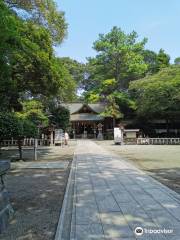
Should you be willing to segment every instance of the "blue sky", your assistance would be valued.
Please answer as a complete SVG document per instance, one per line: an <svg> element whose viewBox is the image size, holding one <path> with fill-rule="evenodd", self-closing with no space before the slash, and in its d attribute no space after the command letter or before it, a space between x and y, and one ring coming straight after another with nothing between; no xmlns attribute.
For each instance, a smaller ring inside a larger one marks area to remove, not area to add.
<svg viewBox="0 0 180 240"><path fill-rule="evenodd" d="M115 26L121 27L127 34L133 30L135 30L138 34L140 39L147 37L148 41L146 48L157 51L162 47L171 57L171 63L176 57L180 56L180 0L104 0L56 0L59 9L65 11L66 19L69 25L68 28L68 37L64 40L63 44L55 49L57 55L61 57L68 56L81 62L85 62L87 57L93 56L97 53L92 48L92 44L98 37L99 33L108 33L112 27Z"/></svg>

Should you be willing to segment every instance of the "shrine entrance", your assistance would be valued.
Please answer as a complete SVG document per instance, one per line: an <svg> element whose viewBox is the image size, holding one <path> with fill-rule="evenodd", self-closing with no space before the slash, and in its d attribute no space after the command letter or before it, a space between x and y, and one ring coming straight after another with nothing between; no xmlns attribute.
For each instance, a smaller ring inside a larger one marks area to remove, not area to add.
<svg viewBox="0 0 180 240"><path fill-rule="evenodd" d="M70 112L70 122L71 126L70 137L75 139L78 138L82 138L87 139L85 138L94 139L100 139L98 140L104 139L104 137L108 138L109 135L112 135L113 131L113 123L112 118L105 118L102 114L105 108L105 105L100 103L95 104L77 103L71 103L73 104L68 104L64 105Z"/></svg>
<svg viewBox="0 0 180 240"><path fill-rule="evenodd" d="M73 135L75 135L74 138L82 138L87 139L85 138L93 139L97 138L98 132L98 127L97 127L99 122L89 121L77 121L79 122L74 122L72 123Z"/></svg>

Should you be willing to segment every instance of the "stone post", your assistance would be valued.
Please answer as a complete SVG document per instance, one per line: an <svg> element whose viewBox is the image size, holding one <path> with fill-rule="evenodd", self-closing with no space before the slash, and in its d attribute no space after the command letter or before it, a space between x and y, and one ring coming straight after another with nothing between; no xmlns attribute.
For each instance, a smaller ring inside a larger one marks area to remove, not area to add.
<svg viewBox="0 0 180 240"><path fill-rule="evenodd" d="M98 126L98 134L97 139L99 140L103 140L102 127L104 126L100 123L96 126Z"/></svg>
<svg viewBox="0 0 180 240"><path fill-rule="evenodd" d="M36 139L34 139L34 159L36 162L37 158L37 152L38 140Z"/></svg>
<svg viewBox="0 0 180 240"><path fill-rule="evenodd" d="M53 132L54 131L51 131L50 140L50 146L53 146L54 145Z"/></svg>

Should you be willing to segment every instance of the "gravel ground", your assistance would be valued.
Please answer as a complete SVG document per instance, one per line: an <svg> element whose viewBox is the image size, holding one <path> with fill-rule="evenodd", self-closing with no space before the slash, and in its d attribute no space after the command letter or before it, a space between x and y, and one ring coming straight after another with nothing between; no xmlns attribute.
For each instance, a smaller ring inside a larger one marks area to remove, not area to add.
<svg viewBox="0 0 180 240"><path fill-rule="evenodd" d="M44 152L39 153L40 160L51 162L52 161L65 161L69 163L67 168L63 169L21 169L17 168L10 171L6 178L6 187L10 194L10 198L14 208L15 214L6 231L0 236L0 240L49 240L54 239L56 229L59 217L64 195L74 150L74 145L63 149L58 147L46 149ZM4 155L0 157L4 159Z"/></svg>
<svg viewBox="0 0 180 240"><path fill-rule="evenodd" d="M150 175L159 181L164 184L178 193L180 193L180 145L125 145L121 146L119 145L115 145L113 141L97 141L97 143L116 154L124 157L139 168L145 171Z"/></svg>

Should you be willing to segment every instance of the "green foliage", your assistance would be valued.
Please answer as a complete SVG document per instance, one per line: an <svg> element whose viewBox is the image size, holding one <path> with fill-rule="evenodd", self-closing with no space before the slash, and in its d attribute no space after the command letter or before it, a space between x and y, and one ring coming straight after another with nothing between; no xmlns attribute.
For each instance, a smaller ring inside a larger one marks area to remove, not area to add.
<svg viewBox="0 0 180 240"><path fill-rule="evenodd" d="M137 106L137 112L139 116L145 116L151 118L163 118L167 119L172 118L177 118L180 113L180 66L172 66L168 68L165 68L155 75L149 76L141 80L135 81L130 84L130 89L136 100Z"/></svg>
<svg viewBox="0 0 180 240"><path fill-rule="evenodd" d="M147 74L154 74L161 70L162 69L168 67L170 64L170 58L168 54L167 55L163 49L160 49L158 54L152 51L148 50L144 50L143 53L145 63L148 65Z"/></svg>
<svg viewBox="0 0 180 240"><path fill-rule="evenodd" d="M101 99L99 94L94 90L95 91L91 90L93 91L89 91L85 92L84 97L84 101L88 103L96 103L100 101L100 99Z"/></svg>
<svg viewBox="0 0 180 240"><path fill-rule="evenodd" d="M125 34L120 28L114 27L109 33L105 34L100 34L98 40L94 42L93 48L98 52L98 54L95 59L89 59L89 77L87 81L87 85L90 81L94 82L93 86L97 86L102 80L107 79L112 79L114 78L117 82L118 89L122 89L127 88L130 80L136 79L142 76L147 70L147 66L144 60L142 55L142 51L147 40L143 39L144 40L140 42L136 42L138 37L137 33L133 31L133 32L129 34Z"/></svg>
<svg viewBox="0 0 180 240"><path fill-rule="evenodd" d="M23 116L20 116L15 113L1 112L0 113L0 132L1 140L4 139L8 139L12 137L17 140L22 139L25 137L35 137L37 134L37 127L30 121Z"/></svg>
<svg viewBox="0 0 180 240"><path fill-rule="evenodd" d="M135 113L135 112L137 109L136 103L132 98L128 92L119 92L115 91L113 95L115 99L116 103L119 107L120 111L125 115L127 116L127 115Z"/></svg>
<svg viewBox="0 0 180 240"><path fill-rule="evenodd" d="M149 74L153 74L158 72L158 60L157 55L158 57L157 53L153 52L155 51L148 50L144 50L143 53L144 60L148 67L146 73Z"/></svg>
<svg viewBox="0 0 180 240"><path fill-rule="evenodd" d="M1 110L10 110L21 111L22 107L20 103L23 96L27 94L30 96L44 96L48 97L52 96L57 97L61 100L71 100L75 98L76 85L67 68L60 63L54 55L53 47L54 43L60 43L65 36L66 30L66 25L64 17L64 13L58 11L53 0L44 1L17 1L9 0L4 3L0 1L0 25L1 29L0 38L0 92Z"/></svg>
<svg viewBox="0 0 180 240"><path fill-rule="evenodd" d="M68 69L66 65L67 64L64 64L60 58L56 58L55 61L54 67L55 67L57 74L57 79L59 79L59 86L57 95L56 95L60 102L65 101L63 102L73 101L76 97L76 93L77 85L76 81L73 76Z"/></svg>
<svg viewBox="0 0 180 240"><path fill-rule="evenodd" d="M18 131L18 128L16 123L16 119L13 113L1 112L0 113L0 140L10 138L15 135L15 133L19 132Z"/></svg>
<svg viewBox="0 0 180 240"><path fill-rule="evenodd" d="M87 102L91 102L104 101L108 95L109 95L113 92L115 91L117 84L116 80L114 79L107 79L102 81L101 81L100 85L95 88L91 91L85 92L85 98Z"/></svg>
<svg viewBox="0 0 180 240"><path fill-rule="evenodd" d="M22 103L23 107L23 111L21 113L17 113L18 115L23 117L24 118L28 120L37 126L40 125L44 126L45 128L48 124L48 117L44 112L44 107L42 103L40 101L36 100L27 100Z"/></svg>
<svg viewBox="0 0 180 240"><path fill-rule="evenodd" d="M158 69L159 71L164 68L168 67L170 64L170 56L168 54L167 55L163 49L160 49L158 54L157 57L157 61Z"/></svg>
<svg viewBox="0 0 180 240"><path fill-rule="evenodd" d="M110 117L114 119L124 118L123 117L124 115L123 114L120 110L118 105L117 104L115 100L115 97L111 95L109 95L106 100L106 106L104 112L101 113L102 116L106 117Z"/></svg>
<svg viewBox="0 0 180 240"><path fill-rule="evenodd" d="M0 112L0 140L8 139L12 138L18 140L19 154L19 159L22 159L22 140L25 138L37 137L38 133L38 130L35 124L24 116L19 114L6 112Z"/></svg>
<svg viewBox="0 0 180 240"><path fill-rule="evenodd" d="M85 64L81 63L79 63L79 62L68 57L62 57L64 58L59 58L59 60L66 69L68 69L69 72L72 77L78 86L80 88L83 83L85 75Z"/></svg>
<svg viewBox="0 0 180 240"><path fill-rule="evenodd" d="M177 57L174 61L174 62L176 65L180 65L180 57Z"/></svg>
<svg viewBox="0 0 180 240"><path fill-rule="evenodd" d="M3 110L7 109L9 103L10 95L14 98L16 94L15 88L15 84L13 82L11 78L11 61L13 52L19 43L19 38L20 36L18 31L19 21L16 15L12 14L12 13L6 6L3 1L0 1L0 103L1 101L0 109Z"/></svg>
<svg viewBox="0 0 180 240"><path fill-rule="evenodd" d="M58 106L58 107L51 108L50 110L51 114L50 119L50 123L56 125L57 128L60 128L66 130L69 126L70 114L69 110L62 106Z"/></svg>
<svg viewBox="0 0 180 240"><path fill-rule="evenodd" d="M4 0L7 5L11 10L15 11L18 15L20 17L23 19L28 19L30 20L37 25L39 25L46 29L49 33L54 44L58 44L62 42L67 33L67 24L65 20L64 12L58 10L55 1L51 0L40 0L42 1L36 0L17 0L19 1L13 0Z"/></svg>

